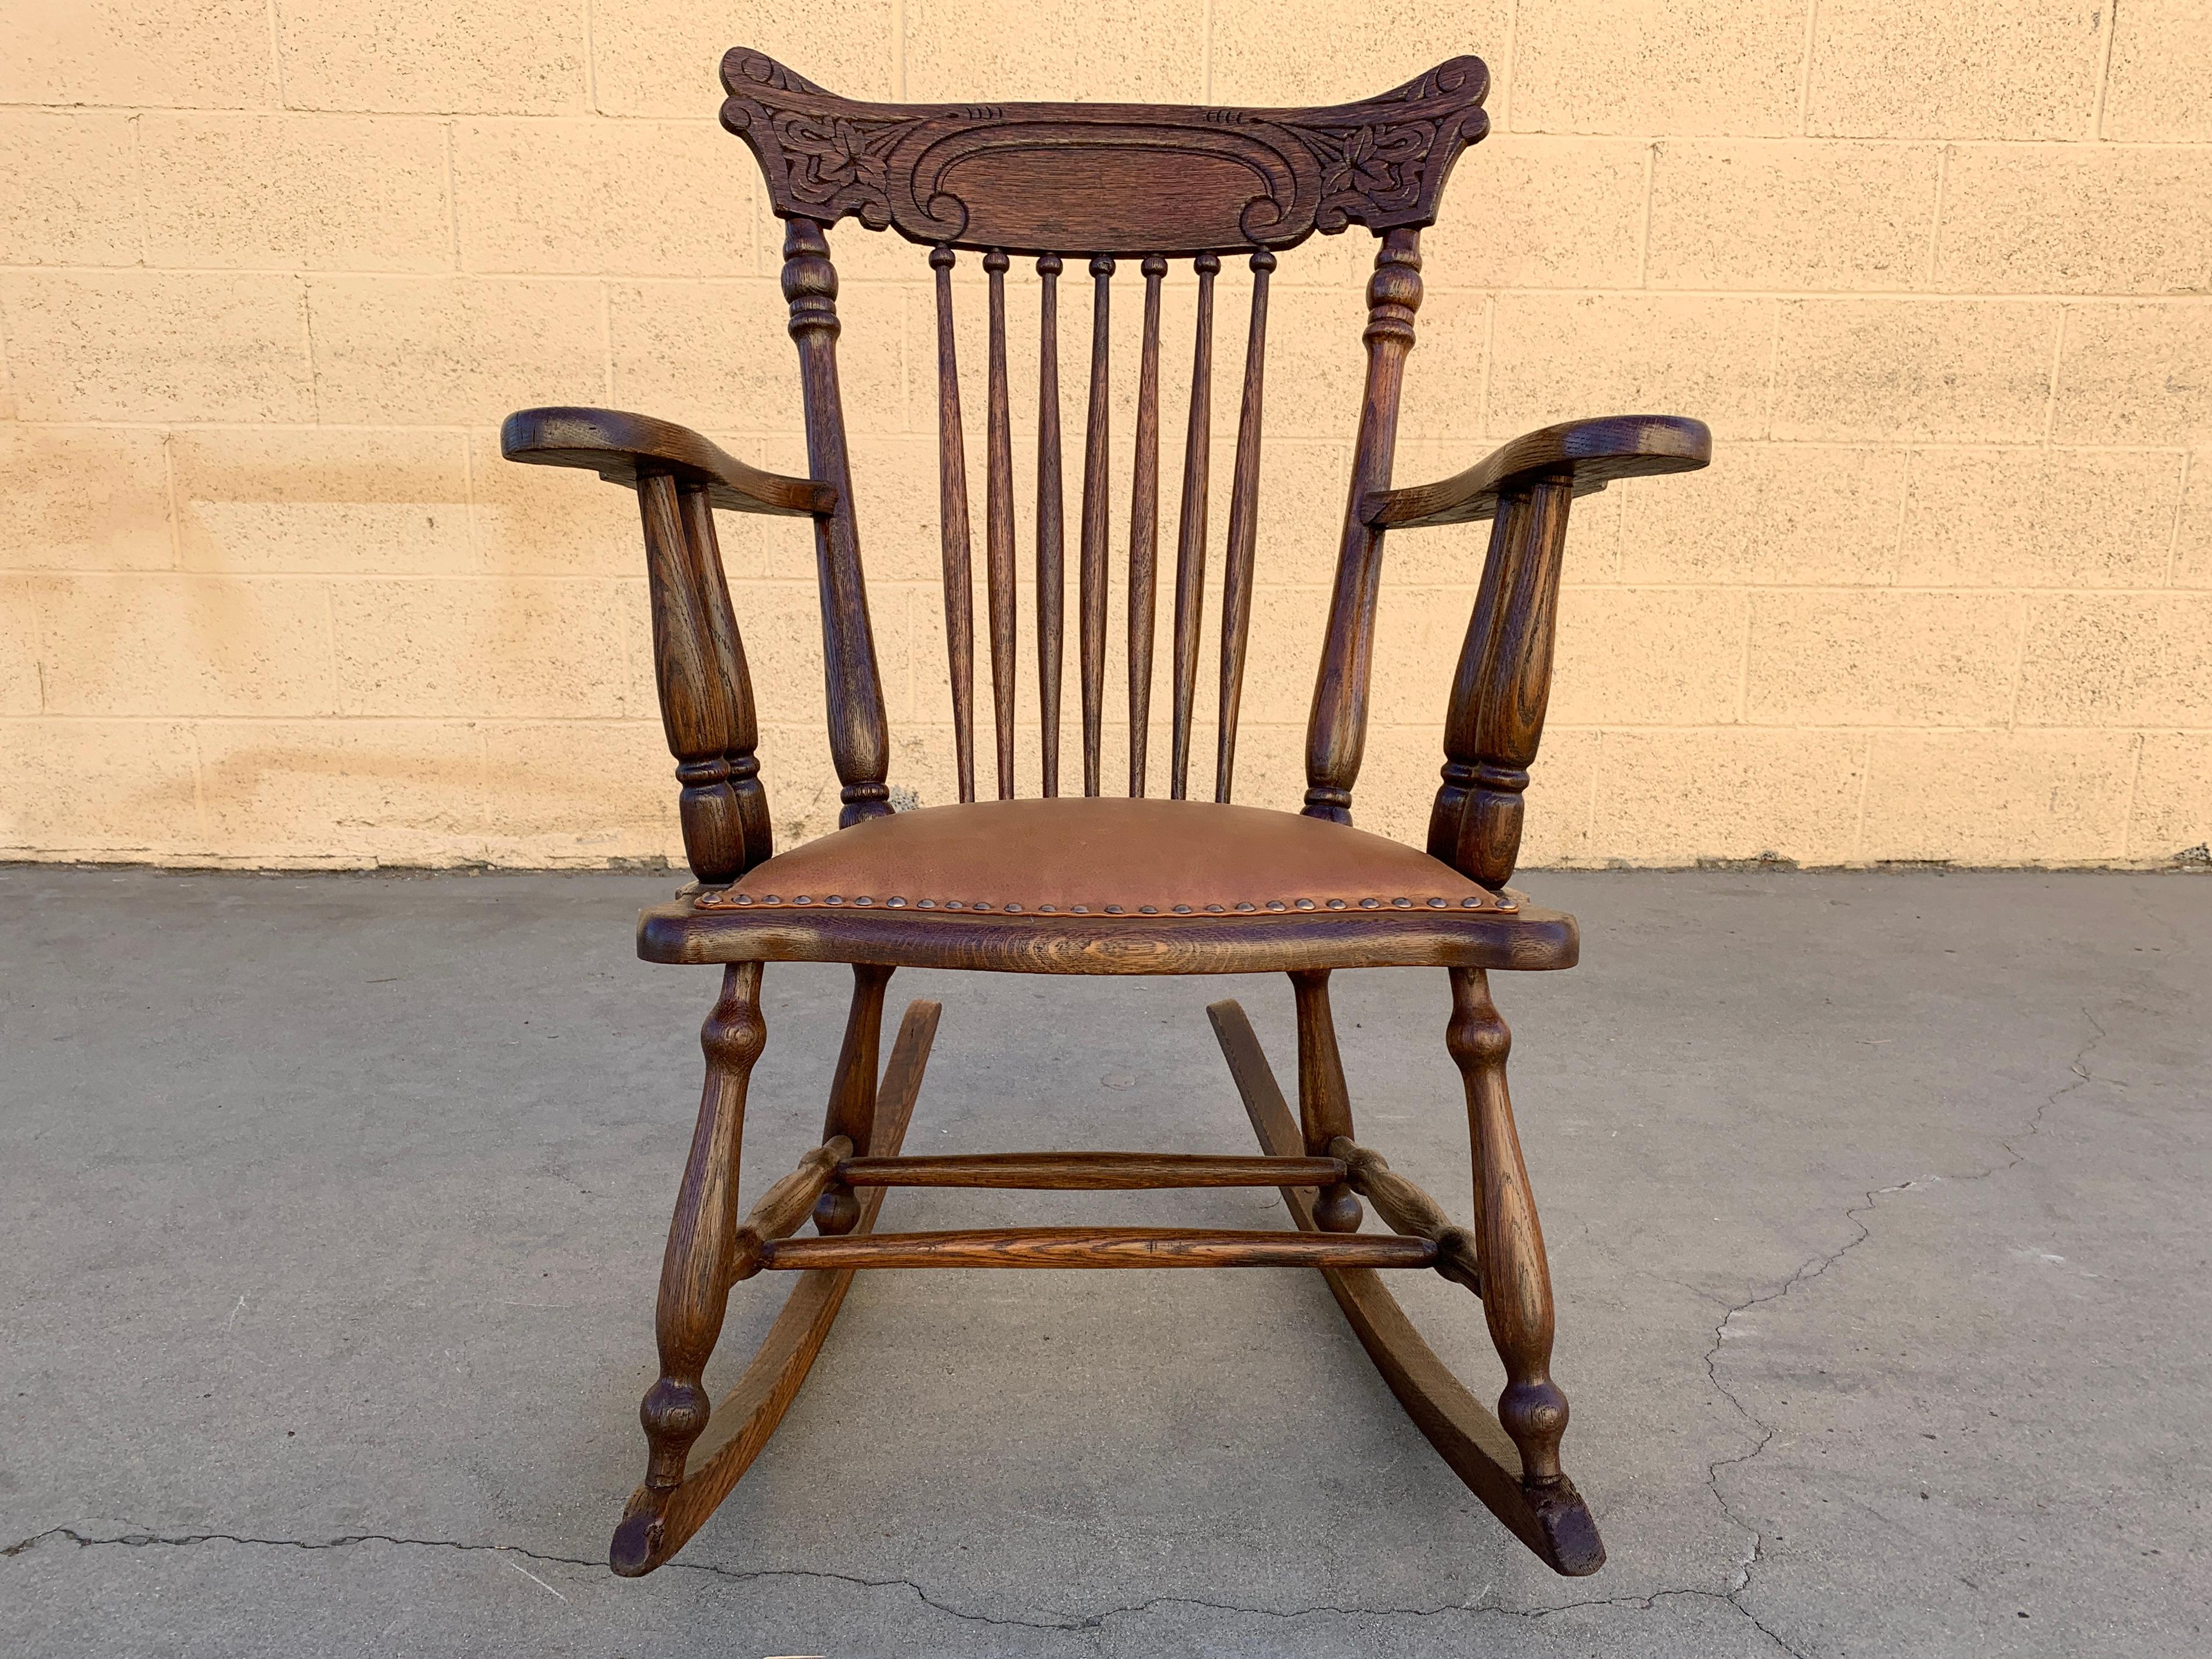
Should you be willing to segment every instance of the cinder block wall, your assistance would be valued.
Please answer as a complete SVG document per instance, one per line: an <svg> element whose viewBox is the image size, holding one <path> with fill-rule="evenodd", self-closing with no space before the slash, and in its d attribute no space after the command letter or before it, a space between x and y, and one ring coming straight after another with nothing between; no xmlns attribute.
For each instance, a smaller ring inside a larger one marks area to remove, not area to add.
<svg viewBox="0 0 2212 1659"><path fill-rule="evenodd" d="M852 95L925 101L1037 97L1284 103L1369 95L1468 50L1492 66L1494 136L1462 162L1428 262L1399 479L1452 471L1522 429L1567 417L1656 409L1704 417L1719 441L1710 473L1619 488L1577 509L1553 717L1531 796L1529 861L2162 864L2202 858L2212 815L2212 15L2200 0L821 0L805 6L639 0L80 0L10 5L0 19L0 856L263 865L599 863L676 853L670 766L658 733L633 503L591 479L501 463L496 421L532 402L613 403L691 424L762 463L801 468L793 360L775 287L780 244L743 147L715 126L719 53L750 43ZM1284 259L1242 797L1290 805L1358 395L1361 232ZM896 747L893 784L951 798L935 533L931 338L921 251L846 229L843 365ZM1443 697L1483 550L1479 529L1404 534L1392 549L1361 821L1417 839L1434 778ZM764 772L787 839L831 825L808 534L788 521L724 520L725 546L764 707ZM1164 495L1172 525L1189 296L1170 290ZM1068 433L1080 442L1084 284L1063 310ZM1033 404L1032 289L1017 289L1016 410ZM1243 300L1224 276L1218 375L1233 388ZM1129 339L1121 339L1115 477L1126 492Z"/></svg>

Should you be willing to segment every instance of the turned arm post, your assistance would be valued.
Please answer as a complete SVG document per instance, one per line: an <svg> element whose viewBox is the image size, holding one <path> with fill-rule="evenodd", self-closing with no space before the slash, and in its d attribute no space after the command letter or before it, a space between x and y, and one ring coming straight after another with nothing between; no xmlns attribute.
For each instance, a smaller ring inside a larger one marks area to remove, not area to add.
<svg viewBox="0 0 2212 1659"><path fill-rule="evenodd" d="M1525 790L1541 735L1551 680L1560 564L1573 486L1571 478L1560 474L1518 481L1500 495L1485 570L1453 683L1445 728L1443 778L1432 809L1427 846L1429 853L1493 890L1503 888L1514 872L1521 841Z"/></svg>
<svg viewBox="0 0 2212 1659"><path fill-rule="evenodd" d="M688 863L702 884L726 883L772 855L773 847L766 798L757 776L757 729L750 681L721 566L708 488L698 481L641 469L635 479L647 558L657 685L665 732L682 788L679 814Z"/></svg>
<svg viewBox="0 0 2212 1659"><path fill-rule="evenodd" d="M836 312L837 278L823 226L808 218L789 220L781 283L800 363L810 475L836 491L835 509L815 519L830 750L842 788L840 826L888 814L889 741L880 678L869 617L853 500L836 351L841 326Z"/></svg>

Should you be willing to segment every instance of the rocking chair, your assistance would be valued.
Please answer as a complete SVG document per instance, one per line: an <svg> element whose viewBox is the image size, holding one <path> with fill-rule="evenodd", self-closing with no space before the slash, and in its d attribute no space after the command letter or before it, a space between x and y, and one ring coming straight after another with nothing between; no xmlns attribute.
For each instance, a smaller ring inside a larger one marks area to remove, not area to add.
<svg viewBox="0 0 2212 1659"><path fill-rule="evenodd" d="M614 1571L641 1576L670 1560L720 1503L779 1424L860 1267L1316 1267L1411 1418L1479 1498L1557 1572L1589 1574L1604 1560L1595 1524L1559 1459L1568 1403L1549 1374L1554 1313L1543 1242L1506 1091L1507 1028L1491 999L1487 971L1563 969L1577 960L1577 924L1509 887L1548 692L1561 551L1571 501L1617 479L1705 466L1710 435L1696 420L1641 415L1571 422L1529 433L1441 483L1391 487L1401 376L1422 293L1419 241L1459 153L1486 132L1485 64L1462 56L1379 98L1328 108L1249 110L1101 104L891 106L844 100L742 48L724 58L722 123L751 146L787 233L782 286L798 349L811 477L763 473L686 429L634 414L564 406L517 412L502 431L508 460L586 468L635 491L641 509L660 705L676 766L690 886L640 918L639 954L651 961L725 965L720 996L705 1025L706 1086L665 1253L656 1317L661 1375L641 1404L649 1461L612 1539ZM1237 1003L1208 1009L1262 1156L1109 1152L902 1156L939 1009L911 1003L878 1078L879 1026L888 980L899 966L1053 974L1287 973L1295 991L1298 1060L1295 1119ZM1255 569L1269 281L1281 253L1357 223L1377 237L1351 488L1309 723L1303 814L1230 804ZM892 813L886 723L853 503L836 360L838 281L825 231L848 216L927 247L935 279L944 589L959 804ZM1352 827L1385 533L1492 518L1495 524L1443 723L1443 764L1424 852ZM830 748L842 791L838 832L774 855L748 670L715 540L714 508L811 520L820 589ZM1331 971L1382 965L1448 969L1454 1007L1444 1038L1464 1080L1474 1166L1471 1229L1357 1141L1328 1003ZM735 1201L748 1076L765 1041L759 991L767 961L845 962L855 983L822 1139L742 1217ZM885 1188L903 1186L1089 1190L1267 1185L1282 1189L1296 1231L1056 1227L882 1235L873 1229ZM1213 801L1188 798L1206 557L1213 286L1224 256L1249 259L1251 304L1225 539ZM1160 310L1170 258L1194 267L1197 314L1175 582L1170 796L1146 798L1158 528ZM1018 253L1041 278L1035 570L1042 798L1015 800L1016 545L1005 278ZM1140 260L1143 316L1127 549L1128 798L1101 796L1109 552L1109 312L1119 260ZM961 251L981 252L988 289L985 569L998 800L976 800L969 524L951 274ZM1083 792L1060 794L1064 561L1056 284L1068 257L1087 259L1094 294L1077 573ZM1494 1417L1438 1362L1379 1278L1378 1268L1429 1268L1480 1296L1508 1379ZM794 1290L693 1459L711 1412L701 1380L734 1284L763 1272L796 1272ZM1364 1199L1391 1230L1361 1232Z"/></svg>

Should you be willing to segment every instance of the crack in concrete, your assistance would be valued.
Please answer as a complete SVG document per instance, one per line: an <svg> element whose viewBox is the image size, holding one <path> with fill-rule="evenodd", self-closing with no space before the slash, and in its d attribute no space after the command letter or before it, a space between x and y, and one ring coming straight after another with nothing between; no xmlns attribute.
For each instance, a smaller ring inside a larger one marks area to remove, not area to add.
<svg viewBox="0 0 2212 1659"><path fill-rule="evenodd" d="M1858 1231L1834 1252L1806 1261L1778 1288L1727 1308L1716 1326L1713 1342L1703 1357L1710 1382L1758 1436L1747 1451L1708 1464L1706 1483L1723 1518L1751 1538L1749 1551L1738 1564L1735 1583L1724 1597L1794 1659L1804 1659L1804 1655L1758 1619L1742 1601L1764 1554L1765 1531L1740 1515L1720 1486L1721 1471L1753 1461L1771 1445L1778 1430L1755 1416L1719 1376L1717 1362L1730 1325L1739 1314L1786 1296L1792 1290L1819 1278L1871 1237L1871 1229L1861 1217L1871 1214L1882 1196L1917 1187L1921 1182L1909 1180L1863 1192L1863 1201L1844 1209L1843 1215ZM1998 1137L1998 1144L2009 1155L2005 1161L1967 1174L1946 1178L1954 1181L1982 1180L2018 1167L2027 1156L2018 1144L2039 1135L2047 1113L2060 1101L2093 1080L2086 1061L2108 1034L2085 1006L2079 1010L2093 1032L2077 1049L2069 1066L2074 1080L2049 1092L2022 1128Z"/></svg>
<svg viewBox="0 0 2212 1659"><path fill-rule="evenodd" d="M834 1571L792 1568L742 1569L678 1559L663 1568L737 1583L778 1579L822 1581L875 1589L904 1589L927 1607L957 1620L987 1625L1082 1632L1102 1628L1110 1620L1164 1607L1180 1607L1285 1621L1316 1617L1435 1619L1458 1613L1534 1620L1597 1607L1648 1611L1670 1597L1720 1601L1750 1617L1728 1594L1697 1588L1668 1588L1644 1595L1591 1598L1551 1606L1527 1608L1477 1601L1416 1607L1374 1607L1324 1604L1290 1608L1250 1606L1191 1596L1160 1595L1066 1619L1000 1617L964 1609L938 1600L913 1579L871 1577ZM220 1533L168 1535L143 1531L99 1538L64 1526L46 1528L0 1549L0 1557L15 1557L51 1540L64 1540L77 1547L188 1547L220 1541L248 1547L328 1551L369 1544L520 1557L538 1563L605 1570L605 1558L568 1557L518 1546L369 1533L343 1534L323 1540L275 1539Z"/></svg>
<svg viewBox="0 0 2212 1659"><path fill-rule="evenodd" d="M1285 1621L1314 1617L1433 1619L1457 1613L1535 1620L1593 1607L1623 1607L1648 1612L1665 1599L1685 1598L1717 1601L1733 1608L1791 1659L1807 1657L1743 1603L1765 1546L1763 1529L1738 1513L1721 1485L1721 1471L1751 1462L1770 1446L1778 1430L1759 1419L1720 1377L1717 1361L1735 1316L1816 1280L1873 1235L1864 1220L1884 1196L1920 1185L1910 1180L1867 1192L1843 1213L1857 1234L1832 1253L1809 1259L1776 1288L1726 1308L1704 1359L1710 1382L1757 1436L1748 1450L1708 1464L1705 1483L1723 1517L1752 1540L1726 1592L1692 1587L1669 1587L1645 1595L1592 1598L1529 1609L1478 1601L1427 1607L1349 1607L1327 1603L1289 1609L1228 1603L1197 1597L1162 1595L1062 1620L995 1617L941 1602L911 1578L878 1579L832 1571L790 1568L741 1569L678 1559L665 1568L740 1583L770 1579L814 1580L874 1589L904 1589L932 1610L963 1622L1067 1632L1099 1629L1110 1620L1166 1607L1182 1607ZM14 1558L55 1539L82 1547L186 1547L222 1541L243 1546L320 1551L343 1549L368 1543L521 1558L548 1564L605 1569L605 1558L567 1557L516 1546L369 1533L341 1534L326 1540L270 1539L220 1533L167 1535L140 1531L106 1538L88 1536L70 1527L53 1527L0 1548L0 1558ZM2046 1115L2061 1100L2094 1080L2086 1062L2108 1034L2086 1007L2080 1010L2094 1033L2077 1050L2069 1067L2074 1080L2050 1091L2022 1128L1998 1138L2008 1158L1954 1180L1983 1180L2017 1167L2027 1157L2020 1144L2039 1134Z"/></svg>

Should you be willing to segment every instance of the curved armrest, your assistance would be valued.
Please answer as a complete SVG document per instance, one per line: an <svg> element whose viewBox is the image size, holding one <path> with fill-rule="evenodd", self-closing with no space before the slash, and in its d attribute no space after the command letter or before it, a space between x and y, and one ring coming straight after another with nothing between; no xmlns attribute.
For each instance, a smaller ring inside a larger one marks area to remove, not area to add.
<svg viewBox="0 0 2212 1659"><path fill-rule="evenodd" d="M1501 496L1533 478L1566 478L1575 496L1594 493L1615 479L1701 469L1711 460L1711 433L1704 423L1684 417L1626 416L1570 422L1543 428L1513 440L1474 467L1437 483L1368 493L1361 502L1360 518L1378 530L1461 523L1495 516Z"/></svg>
<svg viewBox="0 0 2212 1659"><path fill-rule="evenodd" d="M641 476L663 473L705 485L713 505L734 511L806 516L829 515L837 509L837 491L830 484L759 471L744 463L689 428L625 412L580 407L554 406L523 410L508 416L501 429L501 450L510 461L592 469L607 481L635 486Z"/></svg>

